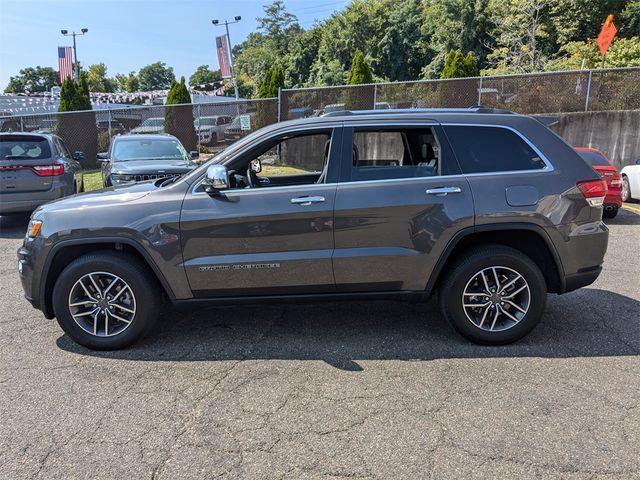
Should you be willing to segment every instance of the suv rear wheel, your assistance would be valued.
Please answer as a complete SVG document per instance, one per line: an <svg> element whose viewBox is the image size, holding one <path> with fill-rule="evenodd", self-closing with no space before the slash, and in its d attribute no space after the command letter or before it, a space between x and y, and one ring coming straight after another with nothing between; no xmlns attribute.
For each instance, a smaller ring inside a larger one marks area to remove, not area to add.
<svg viewBox="0 0 640 480"><path fill-rule="evenodd" d="M109 350L123 348L132 344L146 334L153 325L157 317L160 300L159 290L155 281L150 281L151 275L147 268L135 258L125 254L114 252L100 252L85 255L75 260L65 268L56 281L53 292L53 307L58 322L62 328L74 341L88 348L99 350Z"/></svg>
<svg viewBox="0 0 640 480"><path fill-rule="evenodd" d="M499 245L489 245L465 252L464 256L454 263L447 274L439 289L439 300L442 313L458 332L473 342L488 345L498 345L511 343L521 338L531 331L540 320L546 304L546 283L540 270L530 258L516 249Z"/></svg>

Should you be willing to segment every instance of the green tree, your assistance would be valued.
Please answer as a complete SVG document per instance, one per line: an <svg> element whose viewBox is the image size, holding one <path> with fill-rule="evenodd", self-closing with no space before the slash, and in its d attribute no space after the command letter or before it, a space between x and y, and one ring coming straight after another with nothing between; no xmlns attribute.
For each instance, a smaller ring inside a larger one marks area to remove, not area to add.
<svg viewBox="0 0 640 480"><path fill-rule="evenodd" d="M489 7L491 19L495 26L493 31L495 47L487 57L490 69L485 69L484 73L522 73L540 71L546 60L540 41L548 36L548 26L545 20L546 10L548 6L548 0L490 0Z"/></svg>
<svg viewBox="0 0 640 480"><path fill-rule="evenodd" d="M257 98L270 98L277 97L279 89L284 87L284 76L282 68L280 65L276 64L266 73L260 86L257 93Z"/></svg>
<svg viewBox="0 0 640 480"><path fill-rule="evenodd" d="M180 82L172 82L167 97L165 111L165 131L177 137L186 149L191 151L196 149L198 141L195 129L193 112L191 102L191 97L187 88L184 77L181 77Z"/></svg>
<svg viewBox="0 0 640 480"><path fill-rule="evenodd" d="M193 88L202 88L206 91L213 90L219 87L215 85L208 85L214 83L221 82L222 78L220 70L210 70L208 65L200 65L193 74L189 77L189 85ZM200 86L205 85L204 88Z"/></svg>
<svg viewBox="0 0 640 480"><path fill-rule="evenodd" d="M44 92L49 91L54 86L60 85L57 71L49 67L35 66L37 67L28 67L20 70L18 75L11 77L7 86L3 92L7 93Z"/></svg>
<svg viewBox="0 0 640 480"><path fill-rule="evenodd" d="M164 62L158 62L142 67L138 73L139 88L143 91L160 90L169 88L175 80L175 76L172 67L167 67Z"/></svg>
<svg viewBox="0 0 640 480"><path fill-rule="evenodd" d="M285 48L288 42L293 36L302 30L295 15L287 12L283 0L274 0L271 4L264 7L265 16L257 18L259 28L267 38L272 39L278 52L282 52Z"/></svg>
<svg viewBox="0 0 640 480"><path fill-rule="evenodd" d="M308 85L310 70L317 55L320 42L322 29L318 26L302 32L294 37L289 41L284 61L285 83L291 88L302 87Z"/></svg>
<svg viewBox="0 0 640 480"><path fill-rule="evenodd" d="M107 67L103 62L98 64L90 65L87 70L87 80L90 91L95 92L113 92L115 89L115 81L111 79L107 78Z"/></svg>
<svg viewBox="0 0 640 480"><path fill-rule="evenodd" d="M461 50L450 50L446 58L443 70L440 78L443 79L469 77L478 76L478 69L474 58L471 53L463 54Z"/></svg>
<svg viewBox="0 0 640 480"><path fill-rule="evenodd" d="M631 36L640 36L640 0L629 0L620 15L620 19L618 23L620 28L620 32L622 36L630 37Z"/></svg>
<svg viewBox="0 0 640 480"><path fill-rule="evenodd" d="M595 38L584 42L578 41L574 42L570 42L562 47L557 57L547 62L545 66L545 70L573 70L581 68L583 60L585 61L585 68L591 69L600 68L602 65L602 56ZM640 66L640 36L628 38L618 38L613 41L607 52L605 68Z"/></svg>
<svg viewBox="0 0 640 480"><path fill-rule="evenodd" d="M85 154L82 161L84 168L95 167L95 160L98 149L98 135L95 116L90 99L86 73L82 72L79 80L66 79L62 84L58 112L76 112L59 115L57 121L56 133L60 136L71 151L81 151Z"/></svg>
<svg viewBox="0 0 640 480"><path fill-rule="evenodd" d="M137 76L135 72L131 72L127 75L121 74L116 74L114 81L116 85L117 90L121 92L135 92L139 90L139 81Z"/></svg>
<svg viewBox="0 0 640 480"><path fill-rule="evenodd" d="M354 55L352 64L347 77L347 84L352 85L371 83L373 82L373 76L371 68L369 64L366 60L362 51L358 49Z"/></svg>

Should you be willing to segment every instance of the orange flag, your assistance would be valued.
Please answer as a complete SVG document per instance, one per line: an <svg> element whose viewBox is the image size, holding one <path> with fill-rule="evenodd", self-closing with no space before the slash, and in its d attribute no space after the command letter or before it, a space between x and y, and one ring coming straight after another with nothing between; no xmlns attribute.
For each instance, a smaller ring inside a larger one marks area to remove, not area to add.
<svg viewBox="0 0 640 480"><path fill-rule="evenodd" d="M617 32L617 28L615 26L613 22L613 15L611 14L607 16L607 17L601 31L598 36L597 41L598 45L603 56L605 55L611 43Z"/></svg>

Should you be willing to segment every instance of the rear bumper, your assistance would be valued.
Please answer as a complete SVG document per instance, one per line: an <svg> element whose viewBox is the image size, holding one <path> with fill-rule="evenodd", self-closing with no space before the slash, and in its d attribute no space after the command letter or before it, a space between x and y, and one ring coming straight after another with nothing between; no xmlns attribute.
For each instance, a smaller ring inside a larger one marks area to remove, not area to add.
<svg viewBox="0 0 640 480"><path fill-rule="evenodd" d="M597 279L600 274L602 270L602 266L597 266L592 268L585 271L565 276L565 284L564 293L570 292L583 287L587 286L591 284Z"/></svg>
<svg viewBox="0 0 640 480"><path fill-rule="evenodd" d="M4 199L0 199L0 214L16 213L27 212L31 212L41 205L57 198L57 195L56 197L45 199L31 199L12 201L5 201Z"/></svg>
<svg viewBox="0 0 640 480"><path fill-rule="evenodd" d="M620 208L622 205L622 201L621 194L620 193L616 194L607 194L604 200L604 207L605 209L610 208Z"/></svg>

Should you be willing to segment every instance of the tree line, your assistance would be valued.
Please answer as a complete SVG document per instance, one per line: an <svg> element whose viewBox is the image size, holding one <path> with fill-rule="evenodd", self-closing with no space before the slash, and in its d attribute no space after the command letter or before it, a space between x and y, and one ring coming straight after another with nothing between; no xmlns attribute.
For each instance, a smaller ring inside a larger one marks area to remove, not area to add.
<svg viewBox="0 0 640 480"><path fill-rule="evenodd" d="M243 97L263 97L274 85L289 88L337 85L349 82L350 69L356 62L356 52L360 51L373 81L393 81L534 72L538 71L601 67L603 61L595 39L607 14L613 14L618 33L606 56L606 67L640 66L640 0L353 0L342 10L306 29L302 28L296 16L288 11L283 0L276 0L264 7L264 16L258 18L258 29L233 48L238 87ZM86 70L90 91L125 92L168 89L175 80L173 68L159 61L132 72L108 77L106 64L90 65ZM22 69L19 75L11 78L5 92L45 91L57 83L57 72L47 66ZM233 94L231 82L223 82L219 72L203 64L189 77L190 87L212 90L224 84L226 94ZM275 71L277 82L272 79Z"/></svg>

